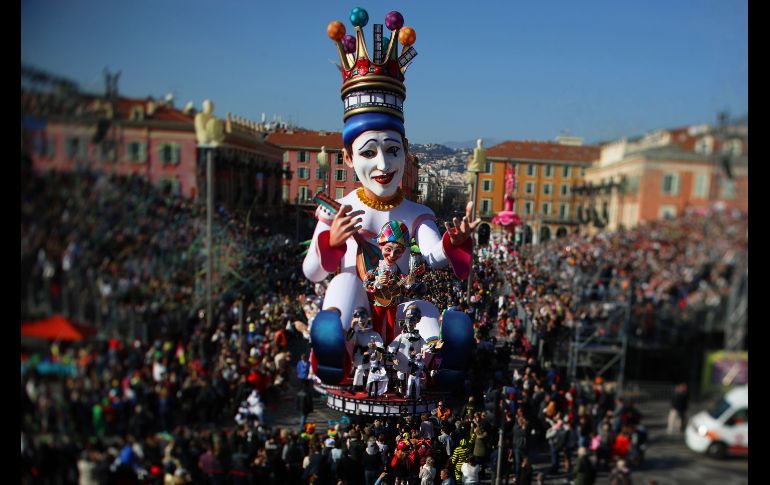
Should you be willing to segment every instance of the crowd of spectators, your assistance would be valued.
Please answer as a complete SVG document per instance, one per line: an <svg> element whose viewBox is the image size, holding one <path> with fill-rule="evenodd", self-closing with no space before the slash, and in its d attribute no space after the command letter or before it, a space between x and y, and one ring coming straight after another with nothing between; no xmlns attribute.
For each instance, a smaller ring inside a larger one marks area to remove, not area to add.
<svg viewBox="0 0 770 485"><path fill-rule="evenodd" d="M66 364L75 370L65 377L41 375L33 366L22 367L22 483L377 483L476 483L497 473L498 461L504 478L517 478L517 484L534 483L533 460L539 450L551 452L551 476L562 473L590 484L597 468L620 470L642 458L646 434L638 409L599 379L589 389L568 380L552 362L561 333L589 321L602 322L608 300L632 301L633 329L640 336L660 334L661 319L687 320L704 305L719 306L726 300L732 278L746 256L746 218L716 213L707 219L691 216L592 237L574 235L533 246L500 241L479 249L470 291L447 270L426 273L427 298L440 308L467 311L474 323L477 347L466 382L466 398L444 402L430 415L377 420L354 415L328 426L301 423L293 427L271 426L271 417L283 395L308 393L307 364L295 365L308 346L307 322L320 307L324 285L310 285L300 274L301 251L267 226L255 226L247 233L245 225L222 211L219 226L233 239L228 244L234 275L219 281L212 327L195 296L195 271L200 270L201 210L198 204L155 189L136 177L50 174L29 179L22 196L22 261L33 275L30 283L57 297L56 285L79 278L100 280L104 325L115 316L109 309L110 303L150 308L139 317L158 330L147 340L117 334L77 344L53 343L44 353L47 360ZM261 409L251 415L243 409Z"/></svg>
<svg viewBox="0 0 770 485"><path fill-rule="evenodd" d="M507 283L499 304L509 314L497 322L501 332L508 334L523 324L528 330L529 343L536 348L542 341L544 360L552 360L556 350L572 337L575 328L596 330L602 335L616 339L623 328L626 307L630 301L628 336L649 343L670 345L680 343L703 331L707 323L724 319L734 282L745 283L748 255L748 220L745 214L712 211L706 215L689 213L677 219L651 221L634 228L591 236L574 234L540 244L517 246L510 244L494 245L491 252L504 268Z"/></svg>

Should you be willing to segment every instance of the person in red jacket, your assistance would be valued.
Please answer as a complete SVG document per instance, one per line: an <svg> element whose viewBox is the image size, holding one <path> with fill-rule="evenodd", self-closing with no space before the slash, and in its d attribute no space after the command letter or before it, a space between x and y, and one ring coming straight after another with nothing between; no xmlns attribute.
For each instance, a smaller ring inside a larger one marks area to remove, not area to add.
<svg viewBox="0 0 770 485"><path fill-rule="evenodd" d="M410 447L407 442L401 441L398 445L390 464L394 472L395 478L394 485L407 485L411 472L415 465L415 457L413 452L410 453Z"/></svg>

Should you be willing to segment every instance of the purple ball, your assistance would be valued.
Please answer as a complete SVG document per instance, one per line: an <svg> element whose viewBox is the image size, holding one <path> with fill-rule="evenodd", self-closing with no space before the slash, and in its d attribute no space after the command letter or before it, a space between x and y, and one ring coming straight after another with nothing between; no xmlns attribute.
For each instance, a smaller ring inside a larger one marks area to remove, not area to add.
<svg viewBox="0 0 770 485"><path fill-rule="evenodd" d="M356 49L356 38L351 35L345 35L341 41L343 46L346 53L354 53Z"/></svg>
<svg viewBox="0 0 770 485"><path fill-rule="evenodd" d="M399 29L404 26L404 19L402 15L397 11L392 11L387 14L385 22L387 28L392 31Z"/></svg>

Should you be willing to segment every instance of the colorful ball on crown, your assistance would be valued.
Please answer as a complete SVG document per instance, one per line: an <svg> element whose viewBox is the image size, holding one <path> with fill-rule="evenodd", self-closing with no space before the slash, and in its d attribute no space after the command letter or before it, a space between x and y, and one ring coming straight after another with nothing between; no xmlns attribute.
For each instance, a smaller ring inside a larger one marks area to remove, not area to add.
<svg viewBox="0 0 770 485"><path fill-rule="evenodd" d="M402 45L407 46L411 46L416 40L416 33L414 29L410 27L405 27L400 30L399 35L399 41Z"/></svg>
<svg viewBox="0 0 770 485"><path fill-rule="evenodd" d="M399 29L403 27L404 21L403 16L397 11L392 11L387 14L385 22L387 28L392 31Z"/></svg>
<svg viewBox="0 0 770 485"><path fill-rule="evenodd" d="M338 21L333 21L328 24L327 29L327 34L332 40L337 41L342 40L345 35L346 30L342 22Z"/></svg>
<svg viewBox="0 0 770 485"><path fill-rule="evenodd" d="M352 9L350 15L350 20L354 27L359 27L363 28L367 25L369 18L368 14L366 10L360 7L355 7L357 8Z"/></svg>
<svg viewBox="0 0 770 485"><path fill-rule="evenodd" d="M346 53L351 54L356 51L356 38L351 35L345 35L342 39L342 43Z"/></svg>

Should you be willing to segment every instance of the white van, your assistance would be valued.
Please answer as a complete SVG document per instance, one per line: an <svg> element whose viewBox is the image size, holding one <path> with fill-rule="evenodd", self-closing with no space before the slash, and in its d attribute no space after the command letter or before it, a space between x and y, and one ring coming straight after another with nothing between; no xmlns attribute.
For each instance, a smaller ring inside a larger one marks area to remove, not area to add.
<svg viewBox="0 0 770 485"><path fill-rule="evenodd" d="M713 404L710 408L695 415L689 421L685 435L686 444L691 450L717 458L722 458L728 455L748 455L748 385L739 387L734 388Z"/></svg>

